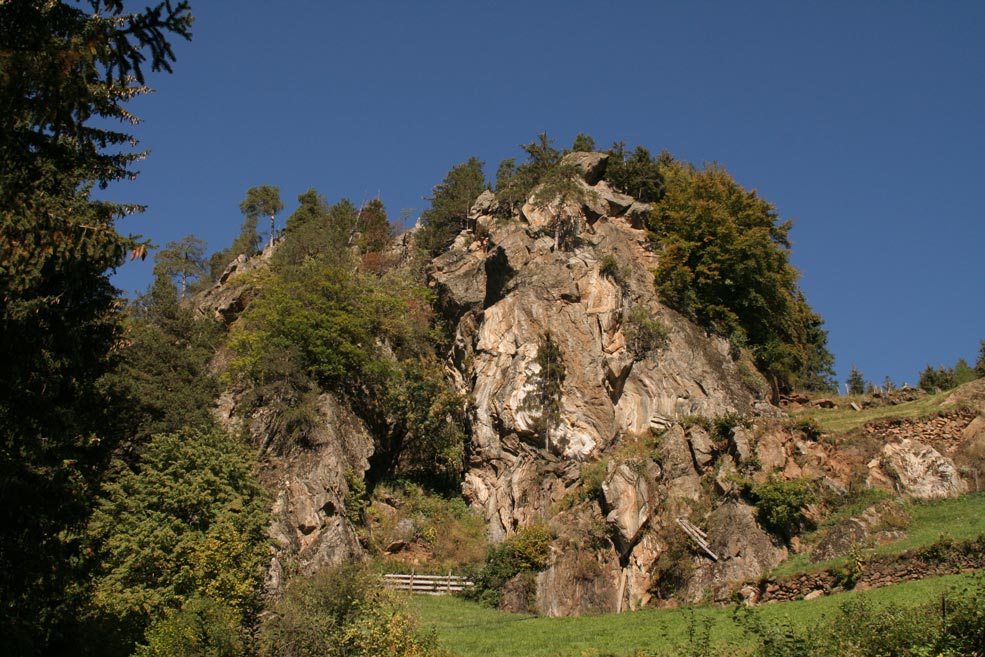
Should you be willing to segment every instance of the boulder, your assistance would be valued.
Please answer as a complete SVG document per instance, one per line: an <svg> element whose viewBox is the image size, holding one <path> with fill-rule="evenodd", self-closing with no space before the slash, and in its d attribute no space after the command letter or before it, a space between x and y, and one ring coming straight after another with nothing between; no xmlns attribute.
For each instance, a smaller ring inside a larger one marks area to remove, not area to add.
<svg viewBox="0 0 985 657"><path fill-rule="evenodd" d="M898 443L890 443L884 446L879 459L870 464L869 480L875 485L883 484L888 481L899 487L899 492L913 499L928 500L956 497L968 491L968 486L959 474L953 461L930 446L912 439L905 439Z"/></svg>
<svg viewBox="0 0 985 657"><path fill-rule="evenodd" d="M598 152L587 152L579 151L566 154L562 157L561 164L573 166L579 170L588 184L593 185L597 184L603 177L609 156L608 153Z"/></svg>
<svg viewBox="0 0 985 657"><path fill-rule="evenodd" d="M873 543L902 537L901 527L909 524L909 516L902 503L897 500L885 500L869 507L856 516L847 519L829 528L822 538L810 552L810 561L819 562L850 554L856 549L867 547Z"/></svg>
<svg viewBox="0 0 985 657"><path fill-rule="evenodd" d="M688 439L695 464L702 469L710 465L715 455L715 447L707 431L703 427L695 425L688 430Z"/></svg>
<svg viewBox="0 0 985 657"><path fill-rule="evenodd" d="M708 543L719 559L715 561L703 554L694 575L688 583L684 598L691 602L697 602L708 596L714 601L725 602L731 597L732 584L758 578L787 558L788 550L757 524L755 507L737 502L727 502L711 513L707 525Z"/></svg>
<svg viewBox="0 0 985 657"><path fill-rule="evenodd" d="M616 538L621 552L627 553L635 543L648 520L651 511L650 500L652 481L659 478L660 472L659 466L651 461L636 461L615 464L610 463L609 473L602 486L606 508L611 509L605 518L616 530Z"/></svg>

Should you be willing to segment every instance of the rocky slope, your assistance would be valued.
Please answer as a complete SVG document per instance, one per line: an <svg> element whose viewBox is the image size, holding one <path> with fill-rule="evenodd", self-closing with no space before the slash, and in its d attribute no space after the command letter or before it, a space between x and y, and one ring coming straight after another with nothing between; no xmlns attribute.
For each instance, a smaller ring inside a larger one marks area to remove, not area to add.
<svg viewBox="0 0 985 657"><path fill-rule="evenodd" d="M661 537L671 529L653 519L660 514L685 513L703 497L701 476L713 464L726 469L750 455L741 430L720 450L703 430L685 432L681 422L688 417L770 417L779 414L762 396L763 382L749 366L732 360L727 341L709 335L658 301L651 278L657 256L650 250L641 219L648 208L611 189L594 171L605 164L602 154L573 154L585 174L583 202L536 204L533 195L518 215L504 219L492 193L481 195L469 219L475 228L462 233L447 252L433 261L430 276L444 310L457 325L451 365L459 385L472 401L473 447L463 490L470 501L484 511L492 538L500 539L532 523L553 518L560 535L554 565L540 577L537 598L541 611L558 615L632 607L646 598L651 568L663 549ZM580 464L617 452L622 442L661 433L659 456L609 464L601 504L559 514L557 509L580 487ZM556 425L541 430L544 411L538 388L538 348L547 332L558 344L565 371ZM589 550L572 548L584 540L567 534L584 522L604 522L612 529ZM574 238L568 248L557 248L553 227L561 213L573 224ZM592 595L572 595L572 570L593 572ZM656 344L638 345L640 321L661 327ZM757 568L777 562L784 550L772 545ZM752 517L738 505L723 512L730 522Z"/></svg>
<svg viewBox="0 0 985 657"><path fill-rule="evenodd" d="M471 442L462 493L483 514L491 540L501 540L534 523L548 523L555 537L550 565L536 580L535 607L544 614L565 615L624 610L645 605L669 581L685 600L727 596L733 583L755 578L787 557L788 547L760 527L754 509L740 496L736 479L811 478L837 493L864 470L870 483L916 497L952 496L970 488L965 473L985 442L985 384L957 401L951 442L930 440L923 424L913 431L882 432L868 444L832 445L790 428L781 411L767 400L769 388L747 361L733 359L727 341L707 333L661 303L654 291L652 271L658 264L641 223L649 208L601 181L605 155L577 153L566 157L583 172L577 201L539 203L534 195L514 214L504 210L490 191L478 197L465 231L427 269L441 312L454 328L454 343L447 360L448 373L470 404ZM278 448L276 418L265 408L243 411L243 391L225 393L218 414L231 428L246 429L261 452L264 480L274 495L272 533L276 546L269 583L275 592L286 574L314 572L323 565L357 557L363 553L345 509L354 485L368 470L374 438L345 402L324 393L318 399L319 427L305 447ZM235 262L217 285L197 299L201 313L230 325L255 295L243 274L265 265L270 254ZM545 404L541 351L548 334L557 347L564 372L553 412ZM707 533L708 553L686 544L681 557L682 533L677 518L689 518ZM566 239L558 240L558 218L565 220Z"/></svg>

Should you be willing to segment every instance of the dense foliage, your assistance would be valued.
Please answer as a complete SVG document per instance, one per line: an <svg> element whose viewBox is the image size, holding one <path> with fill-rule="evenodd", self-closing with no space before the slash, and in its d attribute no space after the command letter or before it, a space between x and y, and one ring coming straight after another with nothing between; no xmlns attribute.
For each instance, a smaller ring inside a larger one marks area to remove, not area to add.
<svg viewBox="0 0 985 657"><path fill-rule="evenodd" d="M429 256L433 256L442 252L465 226L468 213L478 195L488 187L483 168L484 163L471 156L466 162L454 166L440 183L434 187L430 200L430 207L421 214L421 228L416 238L416 242L421 250Z"/></svg>
<svg viewBox="0 0 985 657"><path fill-rule="evenodd" d="M261 655L272 657L434 657L448 654L439 648L434 633L421 631L394 596L380 586L370 572L355 564L324 568L312 578L296 580L288 589L283 599L274 605L273 612L263 627Z"/></svg>
<svg viewBox="0 0 985 657"><path fill-rule="evenodd" d="M378 444L372 460L374 482L398 473L431 479L439 486L454 486L463 466L465 425L463 400L451 389L436 359L430 293L402 271L363 271L367 260L358 258L363 249L384 248L391 232L382 203L370 202L361 211L345 199L330 207L312 190L300 196L301 206L291 217L269 270L255 277L259 295L231 330L229 343L235 355L232 368L254 389L255 401L277 409L283 442L277 450L302 445L317 423L313 406L322 391L345 397L371 429Z"/></svg>
<svg viewBox="0 0 985 657"><path fill-rule="evenodd" d="M532 574L543 569L547 566L550 553L550 546L553 538L546 526L538 524L520 530L506 540L490 549L485 563L476 576L476 586L468 592L467 596L490 606L497 606L503 589L507 582L519 575Z"/></svg>
<svg viewBox="0 0 985 657"><path fill-rule="evenodd" d="M758 518L763 527L786 540L790 539L804 528L808 521L803 512L804 508L818 499L810 481L803 479L792 479L772 478L760 484L751 484L747 489L757 508Z"/></svg>
<svg viewBox="0 0 985 657"><path fill-rule="evenodd" d="M83 577L77 535L88 515L94 490L117 436L105 430L113 415L113 402L97 382L110 366L119 323L109 271L123 262L128 251L142 252L143 246L116 231L116 219L141 208L92 199L90 190L135 176L131 165L144 154L130 151L132 136L111 126L137 122L126 108L127 101L146 92L144 69L169 71L174 58L168 38L190 36L191 16L187 2L163 3L131 15L119 0L92 0L79 7L66 3L13 0L0 4L0 348L0 426L4 427L0 449L0 524L4 527L0 556L0 653L24 655L42 653L58 642L59 625L77 603L73 583Z"/></svg>
<svg viewBox="0 0 985 657"><path fill-rule="evenodd" d="M115 459L89 526L88 537L100 565L93 584L90 616L103 635L100 654L125 656L153 622L164 622L167 613L178 612L197 595L236 617L235 628L258 612L260 586L269 557L265 536L267 521L266 503L254 475L251 452L221 431L184 430L176 433L155 435L130 458Z"/></svg>
<svg viewBox="0 0 985 657"><path fill-rule="evenodd" d="M218 327L209 319L198 316L191 308L179 303L177 290L169 280L157 278L153 286L129 306L122 335L125 346L119 350L119 361L116 368L104 379L108 388L121 403L115 421L127 435L130 443L139 445L152 434L174 432L186 427L207 429L213 426L212 404L219 391L219 383L209 367L220 337Z"/></svg>
<svg viewBox="0 0 985 657"><path fill-rule="evenodd" d="M809 308L796 282L799 275L789 262L789 222L778 223L774 207L755 193L744 190L724 169L714 164L701 171L688 164L663 158L660 166L666 182L666 192L655 206L649 226L660 249L660 263L656 273L657 287L664 301L702 325L730 338L736 346L751 348L758 366L783 390L793 387L830 388L832 357L828 351L821 318Z"/></svg>

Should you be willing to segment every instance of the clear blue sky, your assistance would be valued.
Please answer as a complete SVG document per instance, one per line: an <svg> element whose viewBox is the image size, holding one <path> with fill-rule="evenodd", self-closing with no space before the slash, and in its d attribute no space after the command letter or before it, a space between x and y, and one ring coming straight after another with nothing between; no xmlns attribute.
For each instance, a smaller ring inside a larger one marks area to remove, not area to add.
<svg viewBox="0 0 985 657"><path fill-rule="evenodd" d="M193 232L215 251L229 245L242 222L237 205L250 185L278 184L290 214L298 194L313 186L333 202L344 196L357 202L380 194L393 220L406 208L419 209L450 167L476 154L492 176L500 159L520 155L518 147L545 130L564 148L579 130L591 134L601 147L620 139L693 162L719 161L742 183L774 203L783 219L795 218L793 259L809 302L825 319L841 383L854 363L870 381L914 382L926 363L951 365L961 356L973 363L985 325L985 2L738 2L425 1L293 2L193 0L195 40L177 45L175 73L149 79L158 92L132 104L145 123L136 132L150 154L137 181L112 190L114 197L149 204L146 214L120 222L121 231L145 235L160 245ZM146 288L151 278L149 261L124 266L113 280L128 293Z"/></svg>

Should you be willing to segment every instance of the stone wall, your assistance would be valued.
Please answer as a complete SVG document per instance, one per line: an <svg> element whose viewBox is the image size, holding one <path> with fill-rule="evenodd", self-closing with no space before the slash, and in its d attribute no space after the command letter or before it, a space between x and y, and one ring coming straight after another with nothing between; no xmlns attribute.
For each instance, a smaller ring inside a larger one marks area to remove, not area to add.
<svg viewBox="0 0 985 657"><path fill-rule="evenodd" d="M744 584L736 589L736 593L747 605L764 604L814 598L851 588L862 590L887 586L924 578L985 569L985 533L976 539L959 542L943 540L925 547L894 555L879 555L847 562L842 568L830 568L816 572L802 573L785 578L765 578L757 582Z"/></svg>

